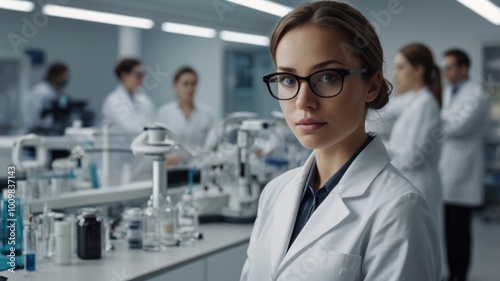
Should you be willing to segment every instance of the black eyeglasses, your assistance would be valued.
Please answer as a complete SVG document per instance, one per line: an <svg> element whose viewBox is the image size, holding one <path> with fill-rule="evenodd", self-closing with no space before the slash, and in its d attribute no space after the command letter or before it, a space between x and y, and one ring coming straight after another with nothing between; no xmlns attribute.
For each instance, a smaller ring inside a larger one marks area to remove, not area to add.
<svg viewBox="0 0 500 281"><path fill-rule="evenodd" d="M367 72L374 72L375 70L362 68L364 69L328 69L315 72L306 77L302 77L291 73L281 72L269 74L263 77L263 82L266 83L270 93L273 97L279 100L290 100L296 97L300 90L301 80L307 81L314 94L323 98L330 98L339 95L343 88L345 77L350 75L366 73Z"/></svg>

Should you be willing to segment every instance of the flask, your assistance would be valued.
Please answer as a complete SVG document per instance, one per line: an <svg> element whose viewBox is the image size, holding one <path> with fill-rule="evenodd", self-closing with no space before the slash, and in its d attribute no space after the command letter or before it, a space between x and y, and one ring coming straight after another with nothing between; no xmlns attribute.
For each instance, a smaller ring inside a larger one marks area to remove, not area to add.
<svg viewBox="0 0 500 281"><path fill-rule="evenodd" d="M144 222L143 245L143 249L146 251L160 251L160 226L158 214L157 209L153 205L153 195L151 198L148 202L147 207L144 212Z"/></svg>

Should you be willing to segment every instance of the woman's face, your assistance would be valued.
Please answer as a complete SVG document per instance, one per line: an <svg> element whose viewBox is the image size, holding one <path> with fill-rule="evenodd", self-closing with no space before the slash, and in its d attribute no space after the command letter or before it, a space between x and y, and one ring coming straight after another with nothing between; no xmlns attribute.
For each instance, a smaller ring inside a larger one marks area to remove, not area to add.
<svg viewBox="0 0 500 281"><path fill-rule="evenodd" d="M397 53L394 59L394 75L393 80L395 89L398 95L404 94L410 91L417 86L422 78L422 74L421 67L414 67L402 53Z"/></svg>
<svg viewBox="0 0 500 281"><path fill-rule="evenodd" d="M141 64L134 66L130 72L131 73L123 73L122 75L122 79L121 79L123 84L126 89L132 92L134 92L138 91L143 84L143 82L145 74L144 68Z"/></svg>
<svg viewBox="0 0 500 281"><path fill-rule="evenodd" d="M174 85L174 91L177 93L179 100L187 102L191 102L193 99L195 94L197 82L197 78L195 74L189 72L181 75Z"/></svg>
<svg viewBox="0 0 500 281"><path fill-rule="evenodd" d="M343 143L348 143L357 136L365 137L364 127L366 107L366 102L372 101L377 95L379 89L373 89L363 78L361 74L345 76L343 89L340 94L332 98L323 98L315 95L306 81L301 81L299 93L295 98L290 100L280 101L280 105L289 126L302 145L310 149L333 149ZM323 29L311 25L307 25L292 30L285 34L277 46L275 58L276 62L277 72L289 72L301 76L306 76L319 70L336 68L349 69L357 69L362 67L358 58L351 55L342 48L347 42L339 32Z"/></svg>

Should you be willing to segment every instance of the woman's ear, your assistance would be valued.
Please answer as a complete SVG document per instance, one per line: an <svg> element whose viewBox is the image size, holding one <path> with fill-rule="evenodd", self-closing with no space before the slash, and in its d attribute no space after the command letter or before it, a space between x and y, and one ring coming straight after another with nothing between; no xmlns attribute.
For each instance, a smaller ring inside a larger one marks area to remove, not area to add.
<svg viewBox="0 0 500 281"><path fill-rule="evenodd" d="M371 78L368 86L369 86L365 96L365 102L368 103L372 102L378 95L382 86L383 81L384 79L382 74L381 71L377 71Z"/></svg>

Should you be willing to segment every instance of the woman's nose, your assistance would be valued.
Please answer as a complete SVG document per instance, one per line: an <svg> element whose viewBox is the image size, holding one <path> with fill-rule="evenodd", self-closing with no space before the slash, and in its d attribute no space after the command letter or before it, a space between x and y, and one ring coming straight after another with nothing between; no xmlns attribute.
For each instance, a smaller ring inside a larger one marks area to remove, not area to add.
<svg viewBox="0 0 500 281"><path fill-rule="evenodd" d="M296 97L296 106L297 108L305 111L309 111L313 110L317 108L319 104L319 100L318 102L319 96L315 95L307 81L301 81L300 88L298 93Z"/></svg>

